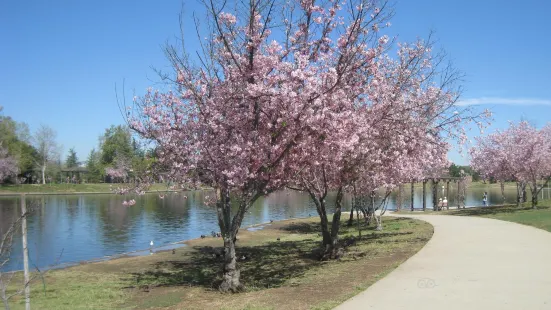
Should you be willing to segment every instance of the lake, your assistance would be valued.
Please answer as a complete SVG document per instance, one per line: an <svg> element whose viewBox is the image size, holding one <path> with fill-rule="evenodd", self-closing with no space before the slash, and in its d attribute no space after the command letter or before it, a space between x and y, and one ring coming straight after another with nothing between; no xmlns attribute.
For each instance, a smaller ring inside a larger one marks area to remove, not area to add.
<svg viewBox="0 0 551 310"><path fill-rule="evenodd" d="M209 235L211 231L219 231L215 209L204 205L205 197L214 193L206 191L167 193L163 200L156 194L148 194L138 197L125 197L137 199L136 205L130 207L122 206L125 196L105 194L27 196L27 206L37 206L28 218L28 236L30 264L42 267L49 266L55 263L64 266L71 263L96 260L131 252L135 255L148 254L150 240L154 242L154 248L166 249L173 247L175 242L197 238L202 234ZM307 194L293 191L281 191L259 199L246 215L242 227L277 220L313 216L318 215ZM19 196L1 196L0 201L0 233L4 232L20 211ZM489 204L501 204L501 194L498 186L490 187L474 187L467 192L467 206L481 205L483 191L489 191ZM21 241L19 233L14 240L13 259L4 267L4 271L22 269ZM516 195L515 186L506 187L506 202L514 203ZM416 209L421 207L422 193L421 187L416 187L414 201ZM450 183L449 206L456 206L454 199L456 184ZM405 186L404 204L409 205L410 186ZM427 208L432 208L430 189L427 184ZM388 208L394 210L396 198L394 193L390 198ZM350 209L351 196L345 196L344 206L346 211ZM334 195L328 198L329 205L333 207ZM439 198L443 189L439 186Z"/></svg>

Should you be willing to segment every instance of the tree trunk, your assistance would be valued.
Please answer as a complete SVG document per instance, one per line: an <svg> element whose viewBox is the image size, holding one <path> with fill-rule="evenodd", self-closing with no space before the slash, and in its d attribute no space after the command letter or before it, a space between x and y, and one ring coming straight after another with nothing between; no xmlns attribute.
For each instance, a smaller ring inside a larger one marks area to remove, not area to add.
<svg viewBox="0 0 551 310"><path fill-rule="evenodd" d="M532 196L531 198L532 208L535 209L537 208L538 200L538 195L537 180L536 182L532 182L531 191Z"/></svg>
<svg viewBox="0 0 551 310"><path fill-rule="evenodd" d="M338 247L338 235L340 227L340 221L342 209L342 205L343 193L342 186L337 192L335 204L335 212L333 216L331 230L331 257L335 257L337 253Z"/></svg>
<svg viewBox="0 0 551 310"><path fill-rule="evenodd" d="M500 182L500 185L502 197L502 204L505 204L505 195L504 182L502 182L504 181Z"/></svg>
<svg viewBox="0 0 551 310"><path fill-rule="evenodd" d="M523 187L521 182L517 182L517 207L520 207L524 199L523 198L523 191L524 193Z"/></svg>
<svg viewBox="0 0 551 310"><path fill-rule="evenodd" d="M21 194L21 201L22 223L22 227L21 225L22 233L23 260L24 264L24 282L25 304L25 310L31 310L30 303L30 283L29 262L27 240L27 223L26 212L27 214L26 205L25 194Z"/></svg>
<svg viewBox="0 0 551 310"><path fill-rule="evenodd" d="M237 263L235 249L234 237L231 233L229 236L224 236L224 257L223 276L223 280L220 286L220 291L225 292L230 292L235 293L243 290L243 286L240 282L240 272L237 267Z"/></svg>
<svg viewBox="0 0 551 310"><path fill-rule="evenodd" d="M3 299L3 302L5 310L10 310L10 308L9 304L7 300Z"/></svg>
<svg viewBox="0 0 551 310"><path fill-rule="evenodd" d="M340 226L340 218L342 210L342 201L343 195L342 188L340 188L337 194L336 201L336 208L331 225L331 229L329 229L329 223L326 210L325 199L325 195L318 197L311 191L310 195L316 205L317 211L320 217L320 225L322 237L323 238L322 243L323 252L322 259L325 260L335 258L338 248L338 233Z"/></svg>
<svg viewBox="0 0 551 310"><path fill-rule="evenodd" d="M349 220L348 221L347 226L351 227L353 225L354 213L355 206L354 206L356 203L356 197L354 197L354 199L350 212Z"/></svg>
<svg viewBox="0 0 551 310"><path fill-rule="evenodd" d="M360 212L358 208L356 209L357 221L358 235L360 239L362 237L361 232L360 216Z"/></svg>
<svg viewBox="0 0 551 310"><path fill-rule="evenodd" d="M382 230L382 223L378 220L376 215L375 212L375 191L372 191L370 196L370 200L369 211L370 217L375 219L377 226L376 225L376 230Z"/></svg>
<svg viewBox="0 0 551 310"><path fill-rule="evenodd" d="M42 184L46 184L45 177L46 164L44 163L41 170L42 170Z"/></svg>
<svg viewBox="0 0 551 310"><path fill-rule="evenodd" d="M332 241L331 234L329 230L329 224L326 212L325 203L322 199L319 203L320 203L321 212L318 212L320 216L320 224L323 241L322 239L322 246L324 253L324 258L327 254L331 253L331 247L333 243Z"/></svg>
<svg viewBox="0 0 551 310"><path fill-rule="evenodd" d="M220 285L219 290L224 293L230 292L234 293L242 291L244 287L240 282L240 272L237 267L237 263L235 249L235 245L234 241L247 207L247 203L242 203L233 219L231 217L231 203L230 194L228 189L217 189L217 213L219 225L224 242L224 256L222 282Z"/></svg>
<svg viewBox="0 0 551 310"><path fill-rule="evenodd" d="M401 183L398 187L397 199L395 200L397 201L396 206L396 210L399 211L400 211L403 203L403 186Z"/></svg>

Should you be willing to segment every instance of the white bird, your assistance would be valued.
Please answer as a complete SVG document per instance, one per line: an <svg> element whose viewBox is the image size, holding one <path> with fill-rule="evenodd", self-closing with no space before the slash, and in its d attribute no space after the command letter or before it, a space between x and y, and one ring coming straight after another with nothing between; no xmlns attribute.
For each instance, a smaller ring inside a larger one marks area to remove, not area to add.
<svg viewBox="0 0 551 310"><path fill-rule="evenodd" d="M152 248L154 244L153 241L150 241L150 245Z"/></svg>

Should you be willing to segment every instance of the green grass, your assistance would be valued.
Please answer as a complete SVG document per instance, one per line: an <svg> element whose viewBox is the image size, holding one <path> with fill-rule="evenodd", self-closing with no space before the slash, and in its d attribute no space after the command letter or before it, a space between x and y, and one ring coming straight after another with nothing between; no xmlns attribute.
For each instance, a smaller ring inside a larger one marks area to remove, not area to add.
<svg viewBox="0 0 551 310"><path fill-rule="evenodd" d="M551 200L540 200L536 209L532 208L529 201L518 207L515 205L510 205L483 207L437 211L427 208L427 211L423 212L417 211L412 212L407 210L401 210L398 214L439 215L470 216L476 216L496 219L518 223L535 227L551 232Z"/></svg>
<svg viewBox="0 0 551 310"><path fill-rule="evenodd" d="M342 219L341 242L346 245L345 254L340 260L320 261L320 246L321 238L318 234L319 219L313 218L275 222L261 230L253 232L244 229L239 233L236 251L238 257L247 256L247 260L239 262L242 283L246 285L246 292L238 294L220 294L215 288L220 279L221 258L215 257L213 249L220 248L222 241L218 238L189 240L186 247L177 249L175 254L169 251L141 257L131 257L90 264L85 264L62 270L54 270L46 275L46 289L44 293L40 281L32 285L32 309L161 309L165 308L176 309L330 309L362 291L384 276L424 246L432 235L433 229L430 224L415 219L395 218L383 218L384 231L375 231L372 226L361 225L362 237L358 239L358 230L355 222L352 227L346 227L346 219ZM19 296L12 304L13 309L22 309L25 301Z"/></svg>
<svg viewBox="0 0 551 310"><path fill-rule="evenodd" d="M476 182L471 182L469 185L470 188L500 188L500 183L494 183L478 181L474 181ZM516 189L516 183L514 182L505 182L504 186L507 187L515 187Z"/></svg>
<svg viewBox="0 0 551 310"><path fill-rule="evenodd" d="M50 272L46 276L46 283L45 290L41 281L37 281L31 287L31 303L32 309L57 309L61 310L84 309L122 309L120 305L129 297L128 293L123 289L124 284L118 275L110 273L91 273L68 269ZM17 296L11 303L11 309L25 309L24 298Z"/></svg>
<svg viewBox="0 0 551 310"><path fill-rule="evenodd" d="M453 210L438 212L438 214L446 214L460 216L477 216L496 219L518 223L535 227L551 232L551 212L550 201L541 201L538 208L534 209L531 207L517 207L513 205L472 208L457 210ZM524 205L529 205L529 202Z"/></svg>
<svg viewBox="0 0 551 310"><path fill-rule="evenodd" d="M92 183L91 183L84 184L31 184L9 185L0 185L0 194L32 193L53 194L60 194L81 192L84 193L107 193L111 192L111 185L115 187L123 185L123 184ZM150 190L155 191L157 190L162 191L167 189L165 184L155 184L151 186Z"/></svg>

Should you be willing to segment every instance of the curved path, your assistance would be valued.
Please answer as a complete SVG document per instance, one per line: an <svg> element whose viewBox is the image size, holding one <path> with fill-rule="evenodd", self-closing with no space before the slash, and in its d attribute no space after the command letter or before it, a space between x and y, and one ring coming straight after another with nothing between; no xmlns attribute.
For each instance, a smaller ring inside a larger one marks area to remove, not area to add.
<svg viewBox="0 0 551 310"><path fill-rule="evenodd" d="M430 222L434 227L434 235L424 248L388 275L374 284L365 291L340 305L335 309L391 309L450 310L454 309L467 310L472 309L495 310L528 310L551 309L551 233L535 228L514 223L485 218L438 215L413 215L407 216Z"/></svg>

